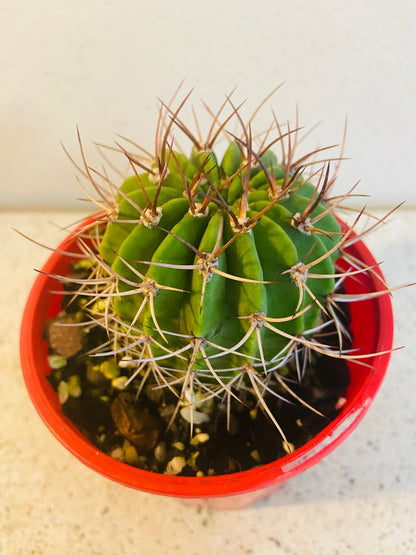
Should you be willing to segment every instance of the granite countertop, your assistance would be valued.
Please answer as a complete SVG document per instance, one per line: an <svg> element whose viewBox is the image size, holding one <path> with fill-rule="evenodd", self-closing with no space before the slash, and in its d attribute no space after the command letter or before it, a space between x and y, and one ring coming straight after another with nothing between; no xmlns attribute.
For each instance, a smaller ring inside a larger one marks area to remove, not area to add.
<svg viewBox="0 0 416 555"><path fill-rule="evenodd" d="M35 276L32 268L40 268L49 253L15 233L13 227L43 243L54 247L64 235L60 229L81 217L81 212L0 212L0 225L2 241L1 273L2 310L0 314L1 389L0 438L0 552L8 555L45 554L146 554L187 553L191 555L230 554L282 554L307 555L416 553L416 373L414 369L416 316L416 288L397 291L393 296L396 325L395 346L407 346L393 353L386 378L375 401L363 421L349 438L321 463L287 482L270 497L243 510L224 512L184 505L178 500L160 497L132 490L107 480L84 466L60 445L37 416L26 391L20 369L18 343L20 320L26 298ZM365 240L377 259L383 261L382 268L390 287L416 280L416 210L402 209L390 219L390 223ZM385 212L373 210L379 216Z"/></svg>

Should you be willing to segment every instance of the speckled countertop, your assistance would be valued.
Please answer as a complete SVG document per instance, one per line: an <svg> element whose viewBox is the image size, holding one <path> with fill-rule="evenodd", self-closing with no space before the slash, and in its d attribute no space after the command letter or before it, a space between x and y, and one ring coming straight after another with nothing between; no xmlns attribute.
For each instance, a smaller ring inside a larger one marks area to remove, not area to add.
<svg viewBox="0 0 416 555"><path fill-rule="evenodd" d="M395 346L407 345L405 349L394 351L386 378L376 399L362 423L344 443L318 465L289 481L268 499L241 511L220 512L184 505L178 500L154 496L125 488L102 477L85 467L62 447L41 422L27 395L20 370L18 340L21 313L34 275L33 268L41 266L49 253L14 233L13 227L48 245L55 246L63 234L58 228L74 222L81 214L72 212L0 212L2 250L0 275L2 306L0 314L1 391L0 432L0 553L9 555L44 554L182 554L197 555L282 554L307 555L416 553L416 373L415 368L416 288L396 292L393 298L396 322ZM378 260L383 260L382 269L391 286L416 280L416 210L402 209L389 223L366 241Z"/></svg>

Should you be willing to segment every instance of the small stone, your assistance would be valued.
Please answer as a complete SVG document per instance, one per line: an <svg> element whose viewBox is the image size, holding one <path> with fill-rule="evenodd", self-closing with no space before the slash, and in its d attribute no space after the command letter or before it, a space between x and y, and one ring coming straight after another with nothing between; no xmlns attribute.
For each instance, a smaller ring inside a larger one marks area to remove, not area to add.
<svg viewBox="0 0 416 555"><path fill-rule="evenodd" d="M123 446L124 452L124 460L129 464L136 464L138 463L140 459L137 452L136 448L128 442L125 442L125 445Z"/></svg>
<svg viewBox="0 0 416 555"><path fill-rule="evenodd" d="M135 400L134 395L122 392L114 400L111 405L111 414L118 430L140 453L154 449L158 441L160 430L160 425L158 419L150 412L148 408L141 408Z"/></svg>
<svg viewBox="0 0 416 555"><path fill-rule="evenodd" d="M99 366L99 370L106 378L111 380L119 376L120 375L120 371L116 362L114 359L110 359L102 362Z"/></svg>
<svg viewBox="0 0 416 555"><path fill-rule="evenodd" d="M160 462L164 462L166 459L167 451L165 442L159 442L156 446L154 450L154 455L157 461Z"/></svg>
<svg viewBox="0 0 416 555"><path fill-rule="evenodd" d="M128 368L136 367L137 366L137 362L133 361L131 356L124 356L118 363L119 368L125 369Z"/></svg>
<svg viewBox="0 0 416 555"><path fill-rule="evenodd" d="M97 437L97 442L101 444L104 444L106 438L106 434L102 434Z"/></svg>
<svg viewBox="0 0 416 555"><path fill-rule="evenodd" d="M195 411L197 410L195 407L198 407L198 411L204 413L211 414L214 405L214 401L213 397L206 398L206 395L199 391L195 391L189 387L184 390L182 399L185 405L193 406Z"/></svg>
<svg viewBox="0 0 416 555"><path fill-rule="evenodd" d="M209 434L205 433L196 433L191 440L191 445L196 445L205 443L209 441L211 439L210 438Z"/></svg>
<svg viewBox="0 0 416 555"><path fill-rule="evenodd" d="M200 470L196 472L196 476L199 477L204 477L204 475L205 475L203 471Z"/></svg>
<svg viewBox="0 0 416 555"><path fill-rule="evenodd" d="M299 427L303 427L303 424L301 419L300 418L296 420L296 425Z"/></svg>
<svg viewBox="0 0 416 555"><path fill-rule="evenodd" d="M67 364L67 362L65 358L60 355L56 354L54 354L48 356L48 363L51 369L55 370L58 369L64 368Z"/></svg>
<svg viewBox="0 0 416 555"><path fill-rule="evenodd" d="M119 390L123 390L125 387L126 383L128 380L129 379L125 376L120 376L115 378L114 378L111 383L114 388Z"/></svg>
<svg viewBox="0 0 416 555"><path fill-rule="evenodd" d="M79 323L72 316L65 313L60 313L56 317L49 320L46 326L46 333L49 344L53 351L60 355L65 359L68 359L78 353L83 348L83 333L82 328L74 324Z"/></svg>
<svg viewBox="0 0 416 555"><path fill-rule="evenodd" d="M252 451L251 450L250 456L257 462L261 462L261 458L258 450L256 449Z"/></svg>
<svg viewBox="0 0 416 555"><path fill-rule="evenodd" d="M174 456L168 463L165 470L164 474L171 475L176 475L180 473L186 465L186 461L184 457L180 456Z"/></svg>
<svg viewBox="0 0 416 555"><path fill-rule="evenodd" d="M210 416L208 414L197 411L190 406L184 406L180 411L181 416L189 423L193 422L196 426L197 425L201 424L210 420Z"/></svg>
<svg viewBox="0 0 416 555"><path fill-rule="evenodd" d="M71 375L68 379L67 383L69 396L70 396L74 398L78 398L81 396L82 392L80 378L78 375Z"/></svg>
<svg viewBox="0 0 416 555"><path fill-rule="evenodd" d="M57 389L59 401L62 405L65 404L69 397L68 384L64 381L60 381L58 385L58 391Z"/></svg>
<svg viewBox="0 0 416 555"><path fill-rule="evenodd" d="M187 461L188 466L194 470L195 471L199 470L198 469L197 466L196 461L200 454L199 451L193 451Z"/></svg>
<svg viewBox="0 0 416 555"><path fill-rule="evenodd" d="M335 406L335 410L339 410L344 406L347 401L345 397L339 397Z"/></svg>
<svg viewBox="0 0 416 555"><path fill-rule="evenodd" d="M117 447L110 452L110 456L115 459L122 461L123 461L124 456L124 452L123 448L119 447Z"/></svg>

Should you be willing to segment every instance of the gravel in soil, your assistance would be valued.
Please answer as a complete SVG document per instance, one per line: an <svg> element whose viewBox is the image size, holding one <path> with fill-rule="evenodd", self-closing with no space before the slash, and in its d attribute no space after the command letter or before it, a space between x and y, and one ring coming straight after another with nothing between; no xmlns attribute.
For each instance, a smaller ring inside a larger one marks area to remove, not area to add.
<svg viewBox="0 0 416 555"><path fill-rule="evenodd" d="M314 407L320 415L295 400L289 403L267 393L264 400L284 432L289 443L284 442L280 433L257 400L249 391L239 390L243 403L231 398L229 406L215 398L195 412L193 426L189 422L189 414L183 408L173 419L178 399L166 388L155 389L149 381L136 399L137 383L124 387L129 375L128 361L115 362L112 358L99 363L86 354L90 349L106 341L105 331L99 328L92 328L80 344L78 336L74 341L74 327L67 324L77 323L76 308L69 304L60 314L47 324L45 336L49 339L51 372L48 378L61 400L63 412L97 448L117 459L148 471L185 476L219 475L250 469L273 461L285 455L289 450L299 448L327 426L339 414L349 381L349 370L344 360L317 355L312 356L300 386L296 379L296 370L289 368L289 375L294 375L290 387L302 400ZM65 339L65 328L74 350L69 351ZM51 333L51 323L58 323L59 333Z"/></svg>

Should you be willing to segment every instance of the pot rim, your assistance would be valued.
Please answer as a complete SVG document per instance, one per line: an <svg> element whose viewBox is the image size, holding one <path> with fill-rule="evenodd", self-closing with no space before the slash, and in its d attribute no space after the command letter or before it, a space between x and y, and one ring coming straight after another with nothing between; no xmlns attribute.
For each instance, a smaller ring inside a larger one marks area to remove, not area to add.
<svg viewBox="0 0 416 555"><path fill-rule="evenodd" d="M54 251L42 268L33 285L24 310L20 336L20 353L23 376L31 400L43 421L59 441L84 464L108 478L130 487L148 492L178 497L201 498L236 495L277 484L305 470L333 451L356 427L366 413L378 390L386 373L393 341L393 313L390 295L386 294L375 297L369 300L352 303L352 308L364 302L371 305L378 328L374 333L375 339L370 352L385 352L370 358L372 369L365 369L367 375L362 378L362 383L352 393L341 413L319 433L296 451L272 462L253 469L220 476L188 477L164 475L140 469L114 459L99 450L63 415L56 393L45 377L38 369L39 364L38 355L42 340L43 326L39 330L39 310L44 302L44 295L52 279L45 274L52 273L59 262L69 257ZM373 292L385 290L383 275L373 256L360 239L347 249L368 266L374 267L370 279ZM68 252L73 244L75 232L61 242L56 251ZM361 322L359 330L365 330L366 324ZM357 321L361 320L358 309L355 313ZM350 369L356 362L349 362ZM89 217L84 224L93 219Z"/></svg>

